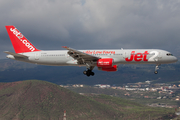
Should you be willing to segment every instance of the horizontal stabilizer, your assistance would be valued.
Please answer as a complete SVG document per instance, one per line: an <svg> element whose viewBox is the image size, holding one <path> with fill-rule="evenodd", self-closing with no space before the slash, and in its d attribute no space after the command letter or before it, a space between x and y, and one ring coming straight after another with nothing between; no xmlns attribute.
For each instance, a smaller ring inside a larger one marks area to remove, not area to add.
<svg viewBox="0 0 180 120"><path fill-rule="evenodd" d="M21 54L17 54L12 52L6 51L4 51L4 53L12 55L15 57L26 58L27 58L29 57Z"/></svg>

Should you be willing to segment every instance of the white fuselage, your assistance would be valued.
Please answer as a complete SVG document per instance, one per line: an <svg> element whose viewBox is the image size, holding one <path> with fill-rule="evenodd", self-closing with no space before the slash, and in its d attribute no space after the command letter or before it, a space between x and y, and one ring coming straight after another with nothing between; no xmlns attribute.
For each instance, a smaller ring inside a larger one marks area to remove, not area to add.
<svg viewBox="0 0 180 120"><path fill-rule="evenodd" d="M173 56L170 52L158 49L115 49L112 49L108 50L78 50L80 51L90 55L95 56L102 58L113 58L113 63L114 65L123 64L160 64L173 63L177 61L177 58ZM59 66L85 66L85 64L78 64L77 61L68 54L68 50L59 50L55 51L39 51L35 52L19 53L26 56L28 56L28 58L21 58L15 57L12 55L7 55L7 57L13 59L21 61L26 62L44 65ZM96 66L95 62L94 64L93 62L94 66Z"/></svg>

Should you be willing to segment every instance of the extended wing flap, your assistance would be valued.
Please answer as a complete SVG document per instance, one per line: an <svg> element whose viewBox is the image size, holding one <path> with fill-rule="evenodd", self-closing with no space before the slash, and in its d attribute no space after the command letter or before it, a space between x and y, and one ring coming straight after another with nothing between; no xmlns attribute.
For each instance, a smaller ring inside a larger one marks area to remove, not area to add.
<svg viewBox="0 0 180 120"><path fill-rule="evenodd" d="M63 46L63 48L67 49L68 51L69 49L68 54L75 59L79 59L80 58L84 60L85 61L91 61L100 59L101 58L91 55L90 55L86 53L76 50L72 48L66 47L68 46ZM77 58L77 56L78 56L78 57Z"/></svg>
<svg viewBox="0 0 180 120"><path fill-rule="evenodd" d="M27 58L29 57L24 55L13 53L14 52L4 51L4 53L12 55L15 57L26 58Z"/></svg>

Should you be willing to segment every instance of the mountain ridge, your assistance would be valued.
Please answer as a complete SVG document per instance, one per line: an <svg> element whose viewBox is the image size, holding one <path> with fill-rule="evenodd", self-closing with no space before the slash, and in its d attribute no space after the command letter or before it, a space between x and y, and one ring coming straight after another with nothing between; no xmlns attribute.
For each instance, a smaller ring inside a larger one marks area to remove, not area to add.
<svg viewBox="0 0 180 120"><path fill-rule="evenodd" d="M34 80L29 80L27 81L23 81L12 83L1 83L0 86L1 89L0 94L0 113L1 111L0 118L3 119L13 119L11 120L20 119L43 119L41 120L48 119L56 119L63 118L63 111L66 110L68 114L69 118L74 119L78 116L78 118L84 120L83 116L87 118L95 117L97 120L99 116L99 114L103 114L105 116L104 119L112 119L108 116L115 113L114 112L113 110L109 110L105 107L85 97L51 83L42 81ZM90 111L90 109L94 109L95 112ZM80 106L80 105L80 104L84 106ZM117 113L116 116L118 115Z"/></svg>
<svg viewBox="0 0 180 120"><path fill-rule="evenodd" d="M171 109L159 108L153 108L144 106L134 102L119 98L115 98L105 95L86 97L73 92L67 89L63 88L58 85L49 82L37 80L27 80L25 81L21 81L9 83L0 83L0 119L5 120L9 119L14 120L30 120L28 119L35 120L55 120L62 119L63 117L64 110L66 110L68 120L85 120L83 119L90 120L92 119L97 120L117 120L121 119L123 120L132 119L136 120L143 119L147 119L150 112L153 119L165 118L169 118L168 115L174 115Z"/></svg>

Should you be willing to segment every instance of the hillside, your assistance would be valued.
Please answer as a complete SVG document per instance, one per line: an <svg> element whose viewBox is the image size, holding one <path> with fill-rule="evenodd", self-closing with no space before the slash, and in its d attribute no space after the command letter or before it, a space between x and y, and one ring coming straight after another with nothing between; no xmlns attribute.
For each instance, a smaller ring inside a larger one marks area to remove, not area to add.
<svg viewBox="0 0 180 120"><path fill-rule="evenodd" d="M102 95L98 96L83 96L61 87L55 84L43 81L33 80L27 80L29 81L24 81L8 83L0 83L0 119L5 120L9 119L14 120L30 120L28 119L35 120L62 120L63 116L63 111L66 110L67 114L67 119L70 120L92 120L90 119L97 120L117 120L121 119L123 120L132 119L136 120L143 119L149 119L149 113L153 119L164 118L169 118L169 115L173 115L173 111L171 109L159 108L152 108L141 105L133 102L118 98L114 98L109 96Z"/></svg>
<svg viewBox="0 0 180 120"><path fill-rule="evenodd" d="M110 110L106 107L102 106L101 104L89 99L85 97L70 91L66 89L62 88L57 85L46 82L40 81L22 81L24 82L5 83L1 83L0 86L0 119L15 119L24 119L22 120L37 119L41 120L50 119L55 119L55 120L63 118L63 114L64 110L66 110L68 119L77 119L81 120L94 118L95 119L101 119L99 118L108 119L106 120L111 119L111 116L114 116L119 117L123 114L119 112L115 112L114 110ZM98 115L103 115L103 117L102 117Z"/></svg>
<svg viewBox="0 0 180 120"><path fill-rule="evenodd" d="M156 120L159 119L164 120L168 120L172 118L177 117L173 114L173 110L172 109L158 108L148 107L129 100L124 99L115 97L113 97L106 95L100 95L96 96L90 95L90 97L98 102L100 102L107 105L113 109L117 110L123 113L123 120L154 120L152 119Z"/></svg>

